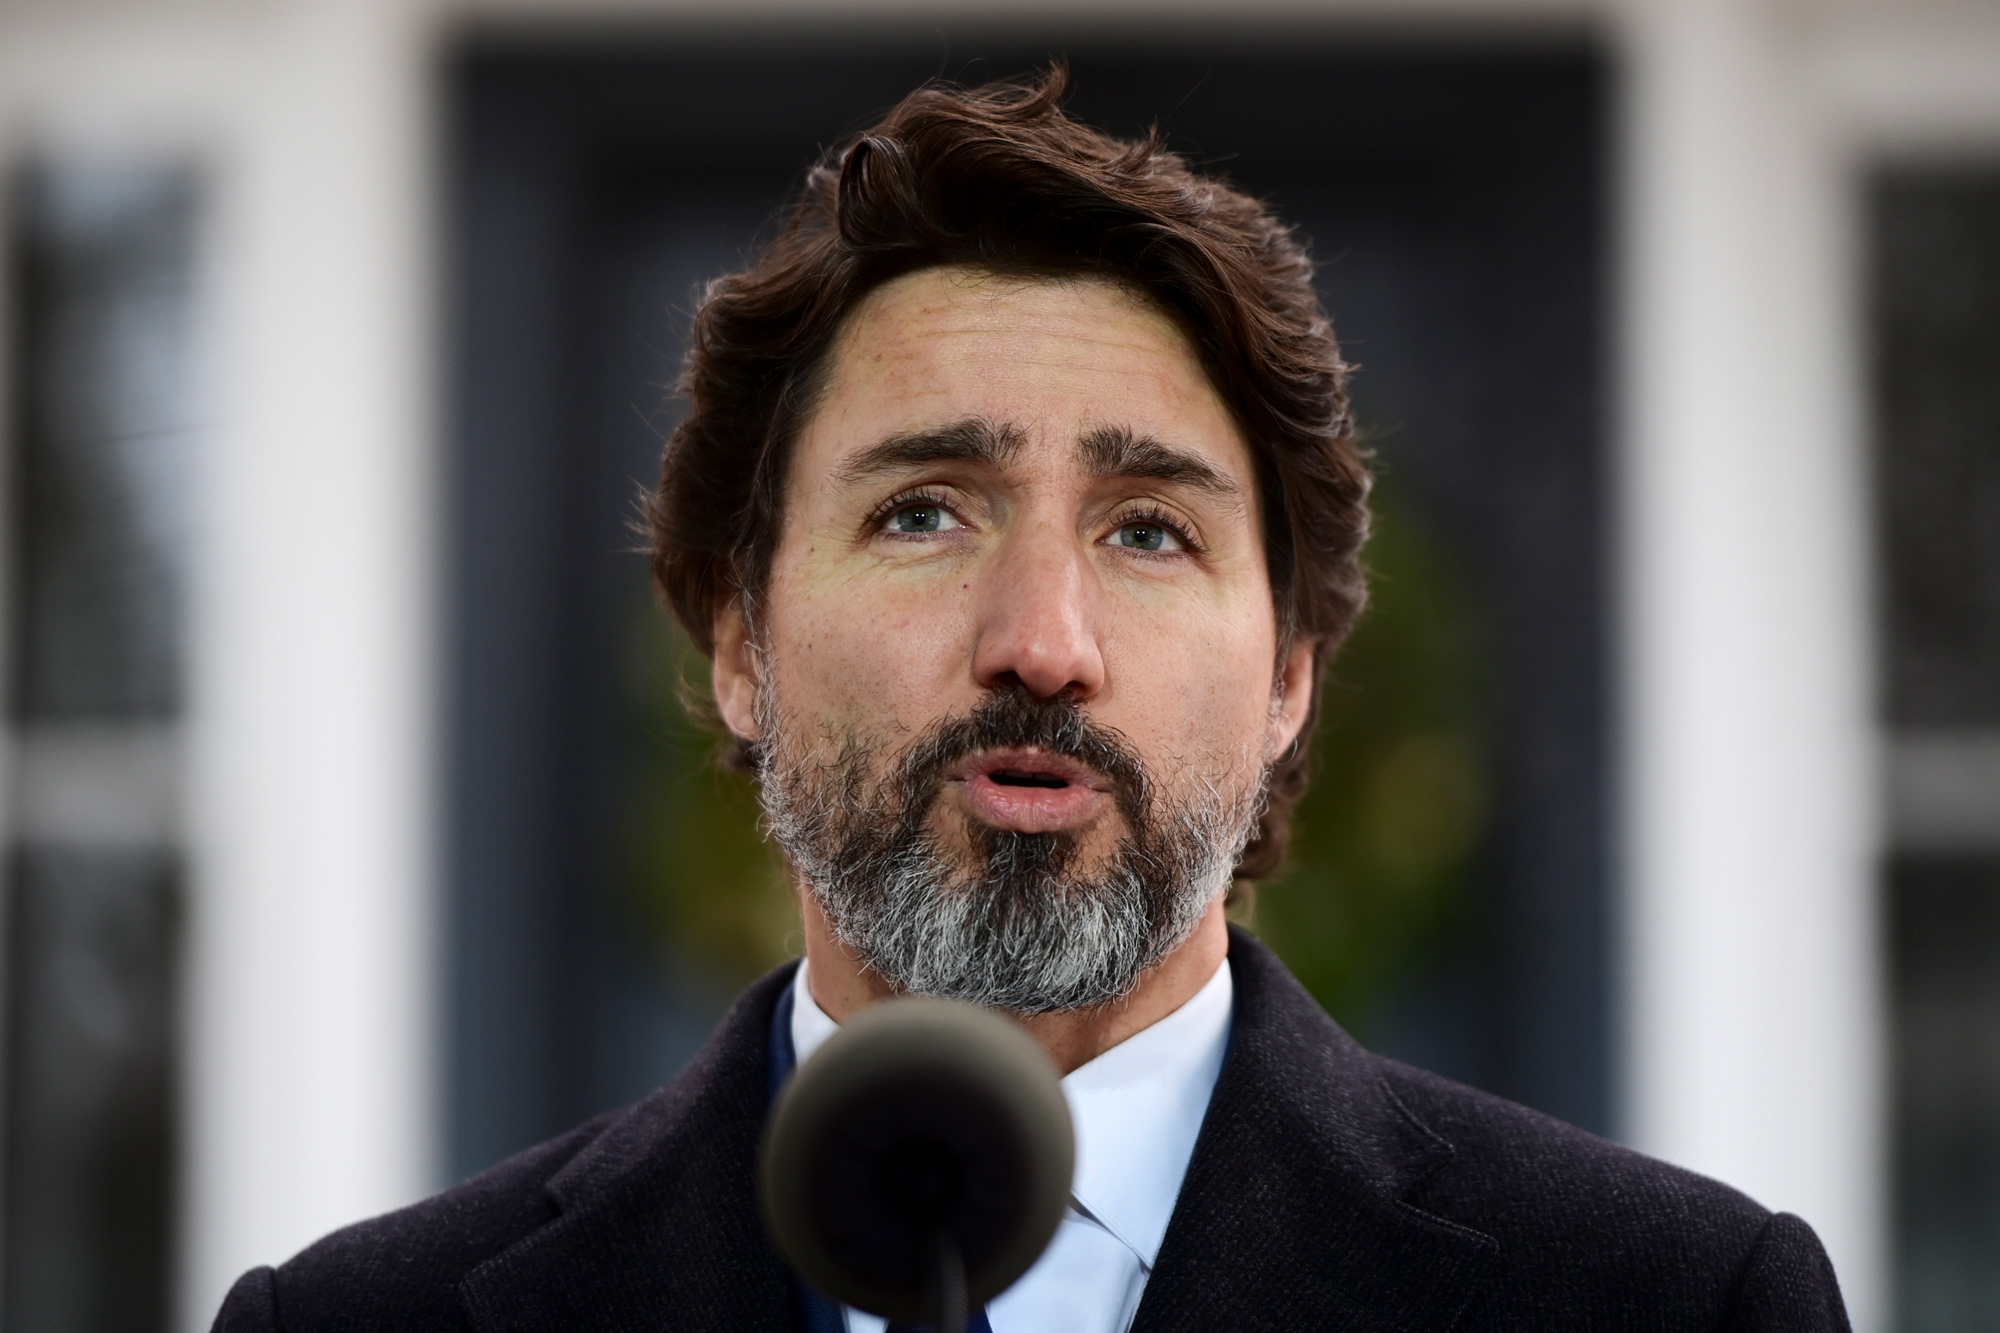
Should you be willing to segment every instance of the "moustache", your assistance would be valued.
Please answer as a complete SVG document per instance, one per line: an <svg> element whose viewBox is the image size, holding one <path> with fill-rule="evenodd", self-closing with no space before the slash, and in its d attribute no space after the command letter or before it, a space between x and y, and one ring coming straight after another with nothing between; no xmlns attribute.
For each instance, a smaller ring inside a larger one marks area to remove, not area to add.
<svg viewBox="0 0 2000 1333"><path fill-rule="evenodd" d="M951 772L966 760L991 749L1035 749L1079 763L1101 775L1128 827L1140 827L1153 788L1143 761L1122 733L1089 717L1078 700L1067 694L1040 699L1016 683L996 690L969 714L937 722L903 754L890 785L907 821L919 822L929 810ZM1015 835L1019 837L1050 837L1054 835Z"/></svg>

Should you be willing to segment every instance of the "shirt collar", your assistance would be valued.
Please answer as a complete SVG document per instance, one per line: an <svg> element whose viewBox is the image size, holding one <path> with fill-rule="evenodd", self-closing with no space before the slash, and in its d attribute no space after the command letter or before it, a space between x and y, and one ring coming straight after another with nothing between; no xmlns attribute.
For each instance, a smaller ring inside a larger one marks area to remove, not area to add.
<svg viewBox="0 0 2000 1333"><path fill-rule="evenodd" d="M1206 984L1180 1008L1083 1065L1061 1081L1076 1132L1077 1159L1072 1188L1073 1203L1131 1249L1149 1270L1156 1260L1227 1046L1234 987L1226 959ZM813 1001L802 963L795 978L791 1033L798 1062L803 1063L838 1027Z"/></svg>
<svg viewBox="0 0 2000 1333"><path fill-rule="evenodd" d="M791 1025L791 1033L796 1064L803 1065L838 1029L838 1025L818 1006L811 993L807 977L808 967L802 959L795 975Z"/></svg>

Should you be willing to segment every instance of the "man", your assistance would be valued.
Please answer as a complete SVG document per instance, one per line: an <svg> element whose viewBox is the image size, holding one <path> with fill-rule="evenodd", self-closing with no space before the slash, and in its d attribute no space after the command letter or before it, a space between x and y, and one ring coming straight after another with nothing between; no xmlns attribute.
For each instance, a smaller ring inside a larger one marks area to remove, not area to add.
<svg viewBox="0 0 2000 1333"><path fill-rule="evenodd" d="M1318 676L1361 610L1367 483L1347 416L1343 369L1301 246L1265 209L1149 142L1121 144L1066 119L1059 74L1020 85L920 91L812 173L788 224L749 270L712 286L697 319L685 387L691 410L671 441L652 512L655 574L667 600L712 662L715 714L760 790L798 883L807 958L751 987L687 1071L661 1091L406 1211L352 1228L238 1283L218 1329L880 1329L792 1281L761 1227L752 1193L756 1143L775 1083L843 1020L878 998L909 992L959 997L1013 1015L1065 1074L1080 1144L1071 1208L1043 1260L977 1317L997 1333L1190 1329L1838 1329L1847 1326L1832 1271L1805 1223L1523 1109L1365 1053L1328 1020L1265 949L1224 922L1229 885L1273 870L1304 778Z"/></svg>

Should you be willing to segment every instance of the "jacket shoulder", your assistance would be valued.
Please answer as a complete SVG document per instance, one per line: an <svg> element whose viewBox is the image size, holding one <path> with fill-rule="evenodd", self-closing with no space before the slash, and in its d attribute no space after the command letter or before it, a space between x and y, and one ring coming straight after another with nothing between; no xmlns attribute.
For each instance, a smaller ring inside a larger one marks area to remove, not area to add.
<svg viewBox="0 0 2000 1333"><path fill-rule="evenodd" d="M1507 1311L1507 1321L1555 1314L1556 1301L1574 1301L1580 1292L1614 1292L1625 1311L1675 1312L1662 1327L1846 1329L1837 1283L1813 1230L1797 1217L1774 1213L1727 1185L1627 1148L1522 1106L1386 1058L1373 1059L1393 1103L1446 1146L1441 1162L1408 1198L1414 1207L1496 1237L1502 1252L1498 1281L1483 1304L1490 1312ZM1775 1323L1759 1317L1764 1304L1787 1312ZM1795 1319L1806 1306L1817 1316L1802 1325Z"/></svg>
<svg viewBox="0 0 2000 1333"><path fill-rule="evenodd" d="M547 1183L627 1112L612 1112L525 1151L422 1202L333 1232L275 1269L256 1269L237 1282L214 1325L222 1333L284 1329L291 1333L334 1333L338 1330L450 1329L464 1326L457 1296L458 1283L475 1268L553 1220L558 1210Z"/></svg>
<svg viewBox="0 0 2000 1333"><path fill-rule="evenodd" d="M1539 1112L1379 1055L1372 1059L1391 1098L1402 1111L1450 1147L1446 1163L1430 1183L1435 1200L1533 1230L1595 1229L1600 1223L1678 1230L1693 1226L1712 1237L1730 1237L1746 1249L1772 1214L1728 1185L1647 1156Z"/></svg>
<svg viewBox="0 0 2000 1333"><path fill-rule="evenodd" d="M491 1275L563 1225L588 1216L613 1230L631 1230L659 1209L643 1192L662 1172L726 1158L717 1145L732 1135L738 1155L748 1156L767 1090L767 1032L776 998L789 982L794 965L787 963L747 988L697 1055L666 1085L631 1107L607 1113L417 1204L332 1233L277 1268L254 1269L236 1284L215 1321L217 1333L334 1333L464 1329L469 1317L461 1295L476 1272ZM711 1169L704 1194L674 1200L682 1207L714 1209L728 1191L715 1185ZM738 1201L753 1233L761 1236L747 1187Z"/></svg>

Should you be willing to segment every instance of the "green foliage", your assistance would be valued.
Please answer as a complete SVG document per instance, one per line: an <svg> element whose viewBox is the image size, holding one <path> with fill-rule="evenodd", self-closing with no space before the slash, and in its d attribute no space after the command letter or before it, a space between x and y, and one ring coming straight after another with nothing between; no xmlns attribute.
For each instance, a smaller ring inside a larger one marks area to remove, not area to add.
<svg viewBox="0 0 2000 1333"><path fill-rule="evenodd" d="M1468 905L1470 881L1486 832L1492 798L1475 622L1444 552L1387 487L1377 491L1375 536L1369 547L1372 606L1328 674L1315 736L1313 785L1295 813L1291 859L1283 875L1259 887L1234 914L1266 940L1321 1003L1344 1023L1363 1026L1377 1003L1445 934Z"/></svg>
<svg viewBox="0 0 2000 1333"><path fill-rule="evenodd" d="M708 692L707 665L671 617L648 604L634 616L624 683L628 706L638 718L641 747L633 764L625 822L628 897L662 946L662 953L695 965L719 986L733 990L803 949L795 900L779 857L762 836L758 801L751 781L712 762L717 740L690 715L683 701L686 691Z"/></svg>

